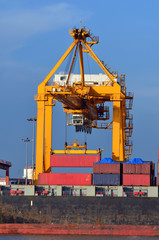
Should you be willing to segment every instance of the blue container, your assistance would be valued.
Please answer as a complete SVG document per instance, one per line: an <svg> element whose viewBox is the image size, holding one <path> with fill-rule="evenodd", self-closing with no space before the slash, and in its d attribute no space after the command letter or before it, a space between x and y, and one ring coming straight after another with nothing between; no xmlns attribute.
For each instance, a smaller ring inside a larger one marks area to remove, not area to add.
<svg viewBox="0 0 159 240"><path fill-rule="evenodd" d="M108 186L113 185L111 186L116 186L120 185L121 181L120 180L120 174L93 174L93 185L102 186Z"/></svg>

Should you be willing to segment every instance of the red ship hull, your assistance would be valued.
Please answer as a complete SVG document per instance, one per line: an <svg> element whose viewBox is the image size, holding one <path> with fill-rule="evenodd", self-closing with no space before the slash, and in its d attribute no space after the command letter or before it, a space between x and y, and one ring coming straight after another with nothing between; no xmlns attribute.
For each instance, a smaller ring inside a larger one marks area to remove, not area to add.
<svg viewBox="0 0 159 240"><path fill-rule="evenodd" d="M79 225L74 224L70 225L48 224L0 224L0 235L4 234L27 235L95 235L116 236L159 236L159 226L155 225L148 226L142 225L135 226L131 225L93 225L89 224Z"/></svg>

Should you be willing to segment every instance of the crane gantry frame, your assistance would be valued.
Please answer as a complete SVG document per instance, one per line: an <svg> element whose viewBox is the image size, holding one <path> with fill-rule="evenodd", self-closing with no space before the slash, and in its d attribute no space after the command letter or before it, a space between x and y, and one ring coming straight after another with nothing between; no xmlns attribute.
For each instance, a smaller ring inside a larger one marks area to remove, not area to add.
<svg viewBox="0 0 159 240"><path fill-rule="evenodd" d="M96 128L105 129L112 128L112 159L118 161L123 161L128 158L131 153L132 148L132 144L129 140L132 134L132 117L129 113L129 111L132 107L133 96L126 93L125 82L125 75L120 75L120 83L117 82L118 72L111 72L109 68L95 55L91 48L93 45L98 43L98 38L92 35L89 30L84 27L80 29L74 28L70 30L70 34L74 39L71 45L44 80L38 87L38 93L35 98L37 102L37 129L36 152L35 184L37 183L39 173L47 172L47 173L51 172L50 163L50 155L51 153L55 154L60 152L52 149L52 108L55 104L55 101L59 101L63 103L64 111L69 114L83 114L91 123L91 128ZM105 85L93 85L89 86L85 84L84 73L83 53L88 53L97 63L110 80L103 84ZM65 85L60 85L53 82L48 82L62 63L75 47L75 50L67 80ZM103 127L102 125L98 126L98 120L101 120L98 113L106 110L103 108L99 110L98 106L100 103L102 107L107 100L113 102L113 121L108 123ZM79 55L81 78L81 83L70 85L69 80L78 49L79 51ZM99 153L99 151L88 151L84 153ZM76 153L72 150L68 150L63 153Z"/></svg>

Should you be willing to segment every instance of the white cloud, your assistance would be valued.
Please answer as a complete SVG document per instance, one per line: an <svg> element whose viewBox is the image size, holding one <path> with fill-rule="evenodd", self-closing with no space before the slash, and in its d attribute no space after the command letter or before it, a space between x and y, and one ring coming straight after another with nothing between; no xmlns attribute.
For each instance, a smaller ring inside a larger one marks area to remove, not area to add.
<svg viewBox="0 0 159 240"><path fill-rule="evenodd" d="M20 47L24 44L23 42L30 37L39 33L51 31L58 29L63 26L68 26L72 27L72 24L79 24L80 20L87 18L91 16L91 12L84 10L80 10L77 6L66 3L61 3L34 9L28 9L8 10L0 12L0 29L1 35L0 42L1 50L5 53L10 52L10 51Z"/></svg>

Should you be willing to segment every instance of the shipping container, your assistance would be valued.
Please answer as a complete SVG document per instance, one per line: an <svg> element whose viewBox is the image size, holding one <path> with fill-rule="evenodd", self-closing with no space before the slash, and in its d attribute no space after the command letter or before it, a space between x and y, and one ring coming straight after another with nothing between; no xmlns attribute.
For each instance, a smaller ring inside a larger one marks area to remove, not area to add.
<svg viewBox="0 0 159 240"><path fill-rule="evenodd" d="M153 176L146 174L123 174L123 185L126 186L151 186L153 183Z"/></svg>
<svg viewBox="0 0 159 240"><path fill-rule="evenodd" d="M52 167L51 169L51 173L90 173L92 174L93 172L93 168L91 167Z"/></svg>
<svg viewBox="0 0 159 240"><path fill-rule="evenodd" d="M120 174L121 168L120 166L122 165L119 163L94 163L93 166L93 173L99 173L114 174Z"/></svg>
<svg viewBox="0 0 159 240"><path fill-rule="evenodd" d="M147 175L151 174L152 170L152 164L150 161L149 163L143 164L135 164L123 163L123 173L126 174L149 174Z"/></svg>
<svg viewBox="0 0 159 240"><path fill-rule="evenodd" d="M159 161L157 164L157 174L159 174Z"/></svg>
<svg viewBox="0 0 159 240"><path fill-rule="evenodd" d="M135 165L137 164L131 164L123 163L123 174L132 174L136 173L136 170Z"/></svg>
<svg viewBox="0 0 159 240"><path fill-rule="evenodd" d="M66 154L64 155L51 155L50 158L50 166L53 167L93 167L93 163L96 162L100 161L100 156L99 154L93 155L85 155L87 154L77 155Z"/></svg>
<svg viewBox="0 0 159 240"><path fill-rule="evenodd" d="M157 186L159 186L159 172L157 175Z"/></svg>
<svg viewBox="0 0 159 240"><path fill-rule="evenodd" d="M113 186L120 185L120 174L93 174L93 185L102 186L107 186L111 185Z"/></svg>
<svg viewBox="0 0 159 240"><path fill-rule="evenodd" d="M92 183L92 174L76 173L75 174L71 173L43 173L39 174L39 185L81 185L79 186L86 185L91 185Z"/></svg>

